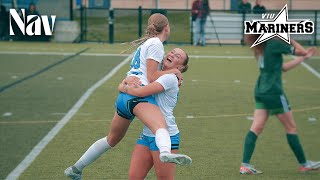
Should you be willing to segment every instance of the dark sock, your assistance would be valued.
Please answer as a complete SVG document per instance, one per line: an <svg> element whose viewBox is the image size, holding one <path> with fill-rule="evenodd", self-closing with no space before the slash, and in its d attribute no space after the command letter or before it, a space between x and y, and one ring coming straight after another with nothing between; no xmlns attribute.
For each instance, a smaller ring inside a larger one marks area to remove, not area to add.
<svg viewBox="0 0 320 180"><path fill-rule="evenodd" d="M305 164L306 162L306 160L303 149L299 141L298 135L296 134L287 134L287 139L289 144L297 159L300 164Z"/></svg>
<svg viewBox="0 0 320 180"><path fill-rule="evenodd" d="M251 158L255 148L255 144L257 139L257 135L254 132L250 131L247 134L247 135L245 139L244 147L243 158L242 162L244 163L248 163L249 164Z"/></svg>

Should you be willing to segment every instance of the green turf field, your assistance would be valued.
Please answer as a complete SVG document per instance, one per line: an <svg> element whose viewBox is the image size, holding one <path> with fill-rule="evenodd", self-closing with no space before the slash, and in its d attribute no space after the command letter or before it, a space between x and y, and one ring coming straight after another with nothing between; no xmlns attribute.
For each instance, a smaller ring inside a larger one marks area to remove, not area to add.
<svg viewBox="0 0 320 180"><path fill-rule="evenodd" d="M184 81L175 113L181 136L180 152L190 155L193 159L193 164L188 167L177 167L176 179L251 179L255 178L264 179L320 179L320 171L307 174L300 174L294 157L287 144L284 130L279 122L274 118L270 118L264 133L259 137L252 163L265 173L258 177L240 176L238 172L242 154L243 140L251 123L250 118L254 109L253 94L254 85L258 74L257 65L248 48L240 46L209 46L203 47L179 46L188 52L191 58L189 71L185 74ZM60 44L1 42L0 47L0 88L14 83L33 74L37 74L0 92L0 179L4 179L20 162L30 151L71 108L86 91L90 87L107 74L127 56L117 56L126 46L121 45L97 44ZM18 179L25 180L66 179L63 174L64 169L73 164L92 143L106 135L109 129L110 121L113 116L118 83L122 80L130 64L126 64L120 70L93 93L80 109ZM320 90L320 79L301 66L284 75L286 92L294 111L294 115L297 123L301 141L304 147L307 158L313 160L320 160L319 148L320 106L319 100ZM129 165L131 153L142 128L142 124L137 118L132 124L126 136L118 146L84 170L84 179L127 179ZM306 62L320 73L320 62L318 57ZM40 73L35 73L65 59L67 60ZM155 173L151 171L146 179L156 179ZM71 58L67 58L89 47L89 49L81 54ZM175 45L166 45L166 50L172 49ZM3 114L11 112L10 116ZM34 55L38 52L43 55ZM316 121L309 120L314 117Z"/></svg>

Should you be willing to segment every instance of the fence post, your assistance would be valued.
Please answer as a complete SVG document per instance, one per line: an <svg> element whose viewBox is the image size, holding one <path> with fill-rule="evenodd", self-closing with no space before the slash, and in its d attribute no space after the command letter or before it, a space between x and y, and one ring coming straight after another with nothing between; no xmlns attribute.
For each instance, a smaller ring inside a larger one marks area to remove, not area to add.
<svg viewBox="0 0 320 180"><path fill-rule="evenodd" d="M83 29L84 21L83 17L84 19L83 14L83 6L81 3L80 8L80 42L84 41L83 40L84 28Z"/></svg>
<svg viewBox="0 0 320 180"><path fill-rule="evenodd" d="M246 13L242 13L242 34L241 45L244 45L244 22L246 18Z"/></svg>
<svg viewBox="0 0 320 180"><path fill-rule="evenodd" d="M110 8L109 11L109 20L108 18L109 24L109 43L112 43L110 44L114 43L114 12L113 8Z"/></svg>
<svg viewBox="0 0 320 180"><path fill-rule="evenodd" d="M314 35L315 33L314 40L314 45L317 46L317 27L318 23L317 25L318 16L318 12L319 11L315 10L315 15L314 30Z"/></svg>
<svg viewBox="0 0 320 180"><path fill-rule="evenodd" d="M190 29L190 44L193 45L193 40L194 32L193 27L194 29L193 24L194 26L194 21L192 19L192 11L190 17L189 15Z"/></svg>
<svg viewBox="0 0 320 180"><path fill-rule="evenodd" d="M70 0L70 8L69 9L70 13L69 11L70 15L70 21L73 21L74 20L73 11L73 0Z"/></svg>
<svg viewBox="0 0 320 180"><path fill-rule="evenodd" d="M138 11L138 24L139 30L138 28L138 33L139 39L142 35L142 8L143 7L139 6Z"/></svg>
<svg viewBox="0 0 320 180"><path fill-rule="evenodd" d="M87 7L84 7L84 40L87 41Z"/></svg>

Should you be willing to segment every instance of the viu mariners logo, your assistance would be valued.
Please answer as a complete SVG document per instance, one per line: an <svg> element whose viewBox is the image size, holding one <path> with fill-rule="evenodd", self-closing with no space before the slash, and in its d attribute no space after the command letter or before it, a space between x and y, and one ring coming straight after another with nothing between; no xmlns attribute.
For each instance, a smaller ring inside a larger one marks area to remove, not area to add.
<svg viewBox="0 0 320 180"><path fill-rule="evenodd" d="M276 36L283 40L289 44L290 44L290 34L313 34L314 30L314 24L311 20L296 19L292 19L288 20L288 9L286 4L279 13L275 17L275 14L262 14L262 20L244 21L244 28L245 26L244 33L247 34L260 34L259 38L255 41L251 48L264 42Z"/></svg>
<svg viewBox="0 0 320 180"><path fill-rule="evenodd" d="M39 16L37 15L29 15L25 18L25 9L21 9L22 16L21 19L18 13L15 9L10 9L10 18L9 16L10 22L10 35L15 35L15 34L12 27L12 19L15 21L21 32L24 36L26 34L30 36L36 35L40 35L42 34L41 29L42 25L45 35L52 35L54 27L56 16L54 15L51 16L51 24L52 26L50 28L49 20L48 16L44 15Z"/></svg>

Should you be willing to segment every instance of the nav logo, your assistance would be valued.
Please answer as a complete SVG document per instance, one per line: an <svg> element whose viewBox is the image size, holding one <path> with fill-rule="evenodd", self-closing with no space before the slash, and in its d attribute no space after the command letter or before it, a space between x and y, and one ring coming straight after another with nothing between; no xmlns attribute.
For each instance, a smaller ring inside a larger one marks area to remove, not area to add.
<svg viewBox="0 0 320 180"><path fill-rule="evenodd" d="M18 13L15 9L10 9L10 18L9 16L10 22L10 35L15 35L15 34L12 27L12 19L15 21L21 32L24 36L26 34L30 36L36 35L40 35L42 34L41 29L42 25L46 36L47 35L52 35L54 27L56 15L51 16L51 21L52 27L50 28L49 20L48 16L44 15L40 16L34 15L29 15L25 18L25 9L21 9L22 16L21 19Z"/></svg>
<svg viewBox="0 0 320 180"><path fill-rule="evenodd" d="M286 4L279 13L274 17L274 14L262 14L262 20L244 21L244 34L260 34L259 38L255 41L251 48L264 42L276 36L280 38L289 44L290 44L290 34L313 34L314 30L314 23L309 20L298 19L292 20L288 20L288 10Z"/></svg>

